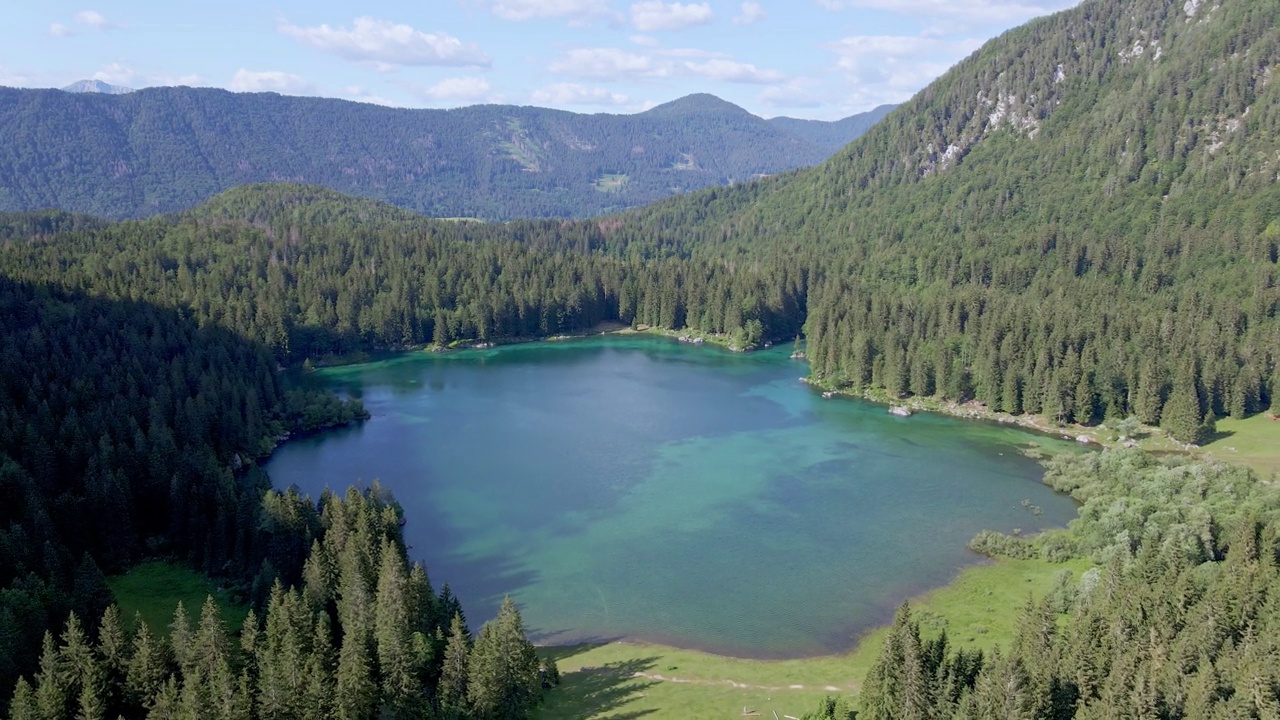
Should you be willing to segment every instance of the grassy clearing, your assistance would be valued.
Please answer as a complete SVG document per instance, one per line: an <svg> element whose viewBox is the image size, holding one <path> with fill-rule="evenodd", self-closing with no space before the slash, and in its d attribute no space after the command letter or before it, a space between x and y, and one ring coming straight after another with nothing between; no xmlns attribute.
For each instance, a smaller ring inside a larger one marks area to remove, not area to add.
<svg viewBox="0 0 1280 720"><path fill-rule="evenodd" d="M818 700L829 694L854 692L876 658L886 630L882 628L867 635L849 655L781 661L761 661L730 658L648 644L622 642L543 648L540 652L557 660L563 679L561 687L550 694L536 717L542 720L593 718L741 718L743 707L770 719L775 712L798 717L816 708ZM1042 561L1004 560L964 570L951 584L911 600L924 632L932 635L945 627L954 644L987 649L1010 640L1018 611L1029 595L1039 597L1050 591L1060 570L1069 569L1076 577L1090 566L1086 560L1057 565Z"/></svg>
<svg viewBox="0 0 1280 720"><path fill-rule="evenodd" d="M1158 427L1140 426L1134 438L1141 449L1153 453L1203 457L1245 465L1255 470L1261 478L1280 482L1280 420L1271 420L1271 412L1264 412L1245 419L1222 418L1216 421L1216 433L1212 441L1200 447L1189 447L1170 437ZM961 404L930 397L891 398L881 389L871 389L861 392L835 388L822 381L814 381L815 387L889 405L904 405L913 410L940 413L963 418L994 420L1010 423L1032 430L1061 436L1065 439L1082 438L1102 447L1116 447L1122 444L1120 432L1106 424L1092 425L1061 424L1043 416L1029 415L1012 416L1006 413L993 412L976 403Z"/></svg>
<svg viewBox="0 0 1280 720"><path fill-rule="evenodd" d="M1216 421L1217 433L1213 441L1203 446L1202 450L1206 455L1222 461L1244 464L1254 469L1262 478L1280 482L1280 420L1272 420L1269 413L1260 413L1242 420L1226 418Z"/></svg>
<svg viewBox="0 0 1280 720"><path fill-rule="evenodd" d="M239 632L248 611L247 607L233 601L227 592L204 576L176 563L152 560L138 565L125 574L108 578L108 582L125 621L131 623L136 614L140 614L153 632L166 634L179 600L183 603L194 624L207 597L212 595L218 604L227 627L233 632Z"/></svg>
<svg viewBox="0 0 1280 720"><path fill-rule="evenodd" d="M625 174L603 174L592 183L596 190L603 193L615 193L620 191L626 184L629 180L629 176Z"/></svg>

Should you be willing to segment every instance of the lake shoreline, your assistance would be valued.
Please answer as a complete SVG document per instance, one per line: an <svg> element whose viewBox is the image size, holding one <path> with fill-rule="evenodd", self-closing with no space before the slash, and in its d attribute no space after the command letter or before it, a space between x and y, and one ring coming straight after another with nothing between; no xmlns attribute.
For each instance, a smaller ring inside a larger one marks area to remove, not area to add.
<svg viewBox="0 0 1280 720"><path fill-rule="evenodd" d="M654 643L620 640L537 647L541 656L556 660L562 675L562 687L546 696L545 704L533 717L544 719L579 717L572 702L577 684L592 685L600 673L619 667L628 668L636 690L614 708L642 714L650 711L661 717L673 705L700 712L730 704L771 707L796 717L810 713L825 696L856 694L879 653L890 624L886 623L861 634L850 651L802 658L770 660L732 657ZM1065 571L1077 578L1092 565L1088 561L1074 560L1059 564L1041 560L1016 560L1003 558L962 569L948 584L906 597L925 637L933 637L945 629L954 647L970 647L988 651L998 644L1007 646L1013 634L1019 607L1029 594L1041 598L1051 590L1057 575Z"/></svg>
<svg viewBox="0 0 1280 720"><path fill-rule="evenodd" d="M866 401L889 408L904 407L912 413L925 412L964 419L985 421L1016 426L1031 433L1074 441L1101 449L1119 447L1130 441L1148 451L1193 453L1197 448L1188 448L1171 440L1157 427L1140 425L1135 438L1118 439L1110 429L1101 424L1092 426L1073 424L1061 425L1042 415L1020 414L993 411L975 401L959 403L934 397L891 398L877 388L860 391L831 385L808 375L799 379L829 396ZM308 369L332 368L371 362L383 357L419 353L448 354L460 351L489 349L542 342L555 342L609 335L624 336L640 335L675 340L684 343L742 353L773 347L772 342L760 347L739 348L731 344L731 338L726 335L689 330L680 331L642 325L635 326L606 321L584 330L547 336L520 337L481 341L456 341L449 346L423 345L386 348L309 360Z"/></svg>

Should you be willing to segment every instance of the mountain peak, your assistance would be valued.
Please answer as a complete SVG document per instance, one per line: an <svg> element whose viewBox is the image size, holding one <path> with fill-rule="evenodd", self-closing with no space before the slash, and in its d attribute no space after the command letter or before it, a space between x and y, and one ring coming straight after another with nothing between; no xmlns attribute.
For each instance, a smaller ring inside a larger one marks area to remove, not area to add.
<svg viewBox="0 0 1280 720"><path fill-rule="evenodd" d="M748 111L730 102L708 93L696 93L656 106L641 114L655 116L713 115L718 114L752 115Z"/></svg>
<svg viewBox="0 0 1280 720"><path fill-rule="evenodd" d="M135 91L131 88L109 84L100 80L92 79L84 79L61 88L64 92L79 93L95 93L116 95L129 93Z"/></svg>

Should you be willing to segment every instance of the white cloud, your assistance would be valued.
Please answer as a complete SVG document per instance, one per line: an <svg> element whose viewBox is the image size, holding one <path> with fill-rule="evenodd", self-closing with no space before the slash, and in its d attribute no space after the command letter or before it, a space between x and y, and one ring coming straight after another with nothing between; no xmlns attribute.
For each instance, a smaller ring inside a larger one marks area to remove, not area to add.
<svg viewBox="0 0 1280 720"><path fill-rule="evenodd" d="M4 66L0 66L0 86L17 87L25 86L28 82L29 78L19 72Z"/></svg>
<svg viewBox="0 0 1280 720"><path fill-rule="evenodd" d="M623 94L611 92L603 88L589 87L572 83L561 83L544 87L534 91L530 97L531 101L540 105L558 106L575 105L618 107L631 104L630 98Z"/></svg>
<svg viewBox="0 0 1280 720"><path fill-rule="evenodd" d="M278 31L292 37L302 44L337 55L351 61L374 63L379 70L387 70L402 66L471 66L488 67L492 61L475 44L465 43L445 33L423 33L408 25L369 17L356 18L352 28L333 28L326 24L307 28L295 26L282 18L278 24Z"/></svg>
<svg viewBox="0 0 1280 720"><path fill-rule="evenodd" d="M749 25L764 19L766 16L766 12L759 2L749 1L742 3L740 13L733 18L733 23L737 25Z"/></svg>
<svg viewBox="0 0 1280 720"><path fill-rule="evenodd" d="M683 64L690 72L714 81L759 84L769 84L781 82L786 80L786 75L776 70L760 70L753 64L721 59L712 59L702 63L688 62Z"/></svg>
<svg viewBox="0 0 1280 720"><path fill-rule="evenodd" d="M483 0L492 13L503 19L514 21L523 21L542 18L565 18L575 24L585 24L597 19L616 15L610 7L610 0Z"/></svg>
<svg viewBox="0 0 1280 720"><path fill-rule="evenodd" d="M104 66L91 75L92 79L115 85L135 88L159 86L198 86L202 84L202 77L196 74L189 74L181 75L169 73L153 73L141 72L117 62Z"/></svg>
<svg viewBox="0 0 1280 720"><path fill-rule="evenodd" d="M647 47L656 47L661 44L660 40L651 36L637 34L630 37L630 41L635 45Z"/></svg>
<svg viewBox="0 0 1280 720"><path fill-rule="evenodd" d="M820 107L824 104L819 96L797 81L783 85L766 88L759 93L757 100L764 105L775 108L815 108Z"/></svg>
<svg viewBox="0 0 1280 720"><path fill-rule="evenodd" d="M237 71L228 85L228 89L239 92L277 92L282 94L299 95L314 94L314 87L300 76L280 71L267 71L255 72L242 68Z"/></svg>
<svg viewBox="0 0 1280 720"><path fill-rule="evenodd" d="M903 102L983 43L979 39L952 39L924 36L851 36L827 45L826 48L837 55L836 67L845 73L850 89L845 98L848 107L866 109L882 104Z"/></svg>
<svg viewBox="0 0 1280 720"><path fill-rule="evenodd" d="M655 54L668 57L705 59L708 58L729 58L730 56L725 53L694 48L672 48L655 51Z"/></svg>
<svg viewBox="0 0 1280 720"><path fill-rule="evenodd" d="M448 102L473 103L488 99L491 91L490 83L484 78L479 76L463 76L444 79L432 86L414 90L417 94L426 99L436 102Z"/></svg>
<svg viewBox="0 0 1280 720"><path fill-rule="evenodd" d="M398 107L399 105L393 101L373 94L369 92L364 88L360 86L348 86L342 89L341 96L345 99L365 103L389 107Z"/></svg>
<svg viewBox="0 0 1280 720"><path fill-rule="evenodd" d="M128 86L135 82L138 78L138 74L132 69L119 63L111 63L92 74L92 79L114 85Z"/></svg>
<svg viewBox="0 0 1280 720"><path fill-rule="evenodd" d="M643 0L630 5L631 23L642 32L649 32L663 30L674 30L711 22L715 17L709 3L694 4L668 3L661 0Z"/></svg>
<svg viewBox="0 0 1280 720"><path fill-rule="evenodd" d="M667 78L680 75L693 76L720 82L763 84L781 83L788 79L781 71L759 68L752 64L735 61L719 53L689 48L662 50L653 55L636 53L614 48L586 48L569 50L547 66L550 72L573 77L601 81L617 81L633 79Z"/></svg>
<svg viewBox="0 0 1280 720"><path fill-rule="evenodd" d="M109 30L119 28L118 24L111 22L99 12L92 10L82 10L72 16L71 25L60 22L52 22L48 29L48 34L54 37L68 37L76 34L73 25L99 30Z"/></svg>
<svg viewBox="0 0 1280 720"><path fill-rule="evenodd" d="M73 18L76 23L98 29L109 29L116 26L108 21L101 13L91 10L85 10L76 13Z"/></svg>
<svg viewBox="0 0 1280 720"><path fill-rule="evenodd" d="M983 21L1006 23L1018 22L1074 6L1080 0L1045 0L1035 3L1031 3L1003 0L817 0L818 4L829 9L853 8L883 10L914 17L937 15L945 15Z"/></svg>
<svg viewBox="0 0 1280 720"><path fill-rule="evenodd" d="M611 48L572 49L550 64L548 69L552 72L575 77L602 80L618 80L626 78L645 78L668 77L674 74L676 68L673 62Z"/></svg>

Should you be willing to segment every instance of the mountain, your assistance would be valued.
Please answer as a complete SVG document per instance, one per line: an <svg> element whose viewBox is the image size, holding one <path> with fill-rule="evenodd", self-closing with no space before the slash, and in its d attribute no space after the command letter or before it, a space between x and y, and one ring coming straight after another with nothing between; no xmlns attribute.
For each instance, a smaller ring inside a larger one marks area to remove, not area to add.
<svg viewBox="0 0 1280 720"><path fill-rule="evenodd" d="M110 217L134 217L185 209L235 185L267 181L306 182L389 202L433 216L508 219L519 217L580 217L601 214L712 185L732 183L820 162L831 154L831 147L791 133L734 105L708 95L694 95L633 115L584 115L538 108L488 105L449 110L405 110L329 99L234 93L206 88L150 88L122 95L0 88L0 133L10 140L0 152L0 210L26 210L49 207ZM850 141L863 127L854 123L830 131Z"/></svg>
<svg viewBox="0 0 1280 720"><path fill-rule="evenodd" d="M1146 423L1168 423L1187 442L1212 429L1212 418L1253 413L1280 399L1280 84L1273 79L1280 61L1280 4L1253 0L1208 5L1157 0L1094 0L1008 32L988 43L821 166L743 187L709 190L632 212L610 226L610 244L625 251L798 268L807 278L802 294L812 372L829 385L984 403L988 408L1089 423L1134 414Z"/></svg>
<svg viewBox="0 0 1280 720"><path fill-rule="evenodd" d="M113 95L125 94L134 92L134 89L121 86L112 85L96 79L86 79L71 84L60 89L64 92L77 93L95 93Z"/></svg>
<svg viewBox="0 0 1280 720"><path fill-rule="evenodd" d="M898 106L893 104L887 104L876 107L872 110L832 122L799 119L782 116L769 119L769 123L795 136L800 137L821 147L827 148L833 153L842 148L855 138L863 134Z"/></svg>

